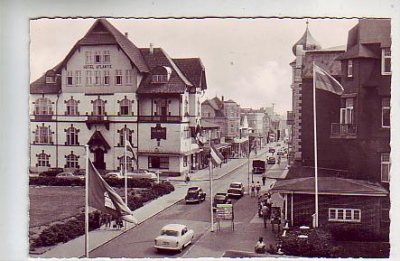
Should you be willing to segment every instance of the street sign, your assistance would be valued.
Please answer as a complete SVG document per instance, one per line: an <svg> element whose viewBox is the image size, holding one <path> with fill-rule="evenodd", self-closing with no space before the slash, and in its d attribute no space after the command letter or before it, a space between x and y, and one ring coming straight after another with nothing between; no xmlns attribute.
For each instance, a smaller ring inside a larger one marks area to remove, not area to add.
<svg viewBox="0 0 400 261"><path fill-rule="evenodd" d="M217 221L224 220L233 220L233 205L231 204L217 204L216 213L216 217Z"/></svg>

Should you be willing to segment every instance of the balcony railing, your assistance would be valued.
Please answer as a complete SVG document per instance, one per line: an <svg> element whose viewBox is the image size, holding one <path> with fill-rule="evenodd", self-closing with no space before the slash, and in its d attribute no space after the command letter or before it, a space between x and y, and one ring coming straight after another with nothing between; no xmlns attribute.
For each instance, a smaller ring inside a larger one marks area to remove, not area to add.
<svg viewBox="0 0 400 261"><path fill-rule="evenodd" d="M331 126L331 138L336 138L349 139L356 138L357 136L357 125L353 124L348 124L332 123Z"/></svg>
<svg viewBox="0 0 400 261"><path fill-rule="evenodd" d="M107 130L109 129L109 123L108 116L102 115L89 115L91 116L87 116L86 123L87 126L90 130L91 128L91 126L95 124L103 124L105 125Z"/></svg>
<svg viewBox="0 0 400 261"><path fill-rule="evenodd" d="M176 122L182 122L184 118L185 117L179 116L139 116L138 118L139 122Z"/></svg>
<svg viewBox="0 0 400 261"><path fill-rule="evenodd" d="M53 115L33 115L33 119L31 118L33 121L53 121Z"/></svg>

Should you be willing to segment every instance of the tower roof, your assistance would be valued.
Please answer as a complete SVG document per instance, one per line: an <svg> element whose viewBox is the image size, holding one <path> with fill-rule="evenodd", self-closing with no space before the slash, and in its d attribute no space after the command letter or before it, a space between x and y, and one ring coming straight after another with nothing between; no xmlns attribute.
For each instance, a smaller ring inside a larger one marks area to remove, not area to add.
<svg viewBox="0 0 400 261"><path fill-rule="evenodd" d="M318 42L314 39L310 32L308 28L308 24L305 32L301 38L296 42L292 48L293 54L296 55L296 50L298 45L302 45L304 50L317 50L321 49L321 47Z"/></svg>

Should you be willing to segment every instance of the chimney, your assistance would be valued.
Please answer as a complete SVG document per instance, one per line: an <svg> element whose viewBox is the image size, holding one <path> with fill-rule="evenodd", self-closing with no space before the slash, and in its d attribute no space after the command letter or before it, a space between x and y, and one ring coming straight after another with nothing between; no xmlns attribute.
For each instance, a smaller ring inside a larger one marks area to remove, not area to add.
<svg viewBox="0 0 400 261"><path fill-rule="evenodd" d="M224 101L224 96L222 94L221 99L223 103Z"/></svg>
<svg viewBox="0 0 400 261"><path fill-rule="evenodd" d="M125 37L128 38L128 32L125 32Z"/></svg>
<svg viewBox="0 0 400 261"><path fill-rule="evenodd" d="M149 48L150 54L152 54L154 53L153 43L150 43L150 50Z"/></svg>

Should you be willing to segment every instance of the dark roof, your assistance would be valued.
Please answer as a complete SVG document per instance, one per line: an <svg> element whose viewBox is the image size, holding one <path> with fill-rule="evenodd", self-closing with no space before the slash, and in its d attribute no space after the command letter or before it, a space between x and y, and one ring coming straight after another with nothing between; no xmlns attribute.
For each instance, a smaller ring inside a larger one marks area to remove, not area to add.
<svg viewBox="0 0 400 261"><path fill-rule="evenodd" d="M110 149L111 148L110 146L104 137L101 133L100 131L95 131L89 140L87 144L88 144L90 149L95 148L101 146L99 147L103 146L106 151Z"/></svg>
<svg viewBox="0 0 400 261"><path fill-rule="evenodd" d="M200 58L181 58L177 59L172 59L175 63L183 73L190 81L192 84L203 89L207 89L207 86L205 74L205 70Z"/></svg>
<svg viewBox="0 0 400 261"><path fill-rule="evenodd" d="M341 63L337 59L340 55L344 53L344 49L327 52L306 52L306 53L303 59L303 67L302 71L303 75L303 78L313 78L313 61L315 64L323 69L333 76L341 76Z"/></svg>
<svg viewBox="0 0 400 261"><path fill-rule="evenodd" d="M366 46L361 44L357 44L349 49L344 53L337 58L339 60L351 59L358 58L368 58L379 59L380 57L379 55L375 53Z"/></svg>
<svg viewBox="0 0 400 261"><path fill-rule="evenodd" d="M62 63L57 64L54 68L49 70L39 78L30 84L30 94L55 94L60 93L61 89L61 77L58 77L59 72L59 68L61 64ZM54 83L46 83L46 75L53 76L57 77L56 78L56 82Z"/></svg>
<svg viewBox="0 0 400 261"><path fill-rule="evenodd" d="M380 54L375 53L367 47L370 45L378 45L382 48L391 46L391 31L390 19L360 19L357 25L350 30L348 34L347 51L339 59L364 58L379 58Z"/></svg>
<svg viewBox="0 0 400 261"><path fill-rule="evenodd" d="M301 38L293 45L292 50L293 54L297 55L296 54L296 49L298 45L302 45L304 50L316 50L321 49L321 47L318 42L314 39L309 30L307 26L306 30Z"/></svg>
<svg viewBox="0 0 400 261"><path fill-rule="evenodd" d="M162 48L152 48L152 52L150 48L141 48L140 50L150 69L150 74L144 77L137 91L138 94L165 93L178 93L180 94L185 92L187 87L194 85L186 77L170 57L166 54ZM172 70L169 81L166 83L159 83L155 84L151 82L151 71L160 66L165 66L171 68Z"/></svg>
<svg viewBox="0 0 400 261"><path fill-rule="evenodd" d="M368 196L388 196L388 191L379 184L366 181L333 177L318 177L318 194L323 195L345 195ZM306 194L315 194L315 177L307 177L305 178L291 179L277 180L271 190L273 192L283 193Z"/></svg>

